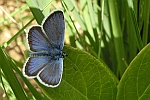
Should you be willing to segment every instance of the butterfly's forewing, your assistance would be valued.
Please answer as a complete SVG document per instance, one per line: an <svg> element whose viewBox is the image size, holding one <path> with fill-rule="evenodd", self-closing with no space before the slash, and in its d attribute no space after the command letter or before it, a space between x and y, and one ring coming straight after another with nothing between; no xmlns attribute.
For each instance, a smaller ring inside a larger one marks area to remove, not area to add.
<svg viewBox="0 0 150 100"><path fill-rule="evenodd" d="M61 10L57 10L57 11L52 12L49 16L44 19L42 23L42 28L43 32L47 35L50 41L50 44L54 47L59 48L61 50L63 49L64 43L64 32L65 28L64 17L63 12Z"/></svg>
<svg viewBox="0 0 150 100"><path fill-rule="evenodd" d="M35 25L31 27L30 26L28 33L27 34L27 38L30 49L30 50L35 52L40 51L46 51L50 50L51 47L49 42L48 41L47 37L45 35L42 31L40 26L39 25Z"/></svg>
<svg viewBox="0 0 150 100"><path fill-rule="evenodd" d="M39 72L44 68L45 68L45 65L46 67L49 62L51 58L49 57L44 56L42 57L38 56L40 57L29 57L23 67L23 72L24 76L29 77L27 78L32 78L36 77Z"/></svg>
<svg viewBox="0 0 150 100"><path fill-rule="evenodd" d="M64 59L60 58L56 60L52 60L48 63L50 64L47 64L45 68L39 73L37 79L44 85L50 87L57 87L60 83L62 77L63 67L63 60Z"/></svg>

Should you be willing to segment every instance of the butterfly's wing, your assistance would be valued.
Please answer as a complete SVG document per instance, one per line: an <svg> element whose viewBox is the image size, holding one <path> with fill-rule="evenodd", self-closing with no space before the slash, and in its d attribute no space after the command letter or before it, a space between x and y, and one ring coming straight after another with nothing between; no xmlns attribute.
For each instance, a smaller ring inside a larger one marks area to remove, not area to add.
<svg viewBox="0 0 150 100"><path fill-rule="evenodd" d="M28 43L31 51L37 52L40 51L49 51L51 47L51 46L47 38L43 32L42 31L40 26L38 25L34 25L30 27L28 32L27 33L28 36L27 37Z"/></svg>
<svg viewBox="0 0 150 100"><path fill-rule="evenodd" d="M64 32L65 28L64 15L62 11L61 10L57 10L57 11L52 12L49 16L44 19L42 23L42 29L45 34L46 34L50 41L50 43L54 48L58 48L58 49L62 50L64 45Z"/></svg>
<svg viewBox="0 0 150 100"><path fill-rule="evenodd" d="M44 69L40 72L39 73L37 77L37 78L39 81L39 82L48 87L57 87L60 83L62 77L63 69L63 60L64 59L60 58L56 60L52 60L49 62L50 63L46 65Z"/></svg>
<svg viewBox="0 0 150 100"><path fill-rule="evenodd" d="M35 78L40 71L48 65L50 60L51 60L51 57L44 56L40 57L41 56L37 57L29 57L26 61L26 62L23 67L23 70L22 71L24 76L30 78Z"/></svg>

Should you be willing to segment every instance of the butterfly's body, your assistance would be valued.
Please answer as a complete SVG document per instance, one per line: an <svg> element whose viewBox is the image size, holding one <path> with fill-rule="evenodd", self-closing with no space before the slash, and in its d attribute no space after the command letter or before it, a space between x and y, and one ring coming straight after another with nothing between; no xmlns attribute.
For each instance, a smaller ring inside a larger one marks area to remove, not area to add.
<svg viewBox="0 0 150 100"><path fill-rule="evenodd" d="M45 51L31 52L29 55L29 57L33 57L42 56L52 56L50 57L55 58L55 56L58 56L56 58L61 58L63 56L60 56L64 53L62 51L54 48L53 50L53 48L49 51Z"/></svg>
<svg viewBox="0 0 150 100"><path fill-rule="evenodd" d="M44 19L41 26L39 25L34 25L30 27L28 32L27 33L27 38L30 50L31 50L31 52L23 67L23 74L25 77L32 78L36 78L40 81L39 82L46 86L51 87L56 87L60 84L62 76L63 70L63 59L66 54L62 51L64 44L64 32L65 28L64 17L63 12L60 10L56 10L58 11L53 11L49 16Z"/></svg>
<svg viewBox="0 0 150 100"><path fill-rule="evenodd" d="M48 56L52 58L53 59L63 58L66 54L62 52L62 51L55 48L53 49L50 50L52 51L43 51L35 52L31 52L29 55L29 57L40 57L47 56L48 58ZM55 52L54 53L54 51L55 51Z"/></svg>

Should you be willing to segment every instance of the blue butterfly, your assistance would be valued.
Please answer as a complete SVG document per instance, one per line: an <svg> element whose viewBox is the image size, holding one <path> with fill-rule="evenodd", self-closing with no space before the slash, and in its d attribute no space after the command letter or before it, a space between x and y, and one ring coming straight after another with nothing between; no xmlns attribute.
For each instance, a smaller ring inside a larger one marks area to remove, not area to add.
<svg viewBox="0 0 150 100"><path fill-rule="evenodd" d="M65 27L64 16L63 11L59 10L55 10L48 16L43 20L41 26L39 25L34 25L30 27L28 32L27 33L27 39L29 46L29 50L30 48L31 52L23 67L23 69L22 71L24 76L28 78L37 78L40 83L48 87L56 87L60 84L62 76L63 70L63 58L68 55L62 52L64 44L64 35Z"/></svg>

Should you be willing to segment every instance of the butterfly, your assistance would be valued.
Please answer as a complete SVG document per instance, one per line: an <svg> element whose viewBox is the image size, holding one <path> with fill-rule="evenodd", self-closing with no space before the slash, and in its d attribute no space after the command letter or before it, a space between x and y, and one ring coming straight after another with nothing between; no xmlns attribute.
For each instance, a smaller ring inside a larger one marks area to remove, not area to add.
<svg viewBox="0 0 150 100"><path fill-rule="evenodd" d="M48 87L57 87L60 83L62 78L63 68L63 58L68 55L66 54L61 50L63 50L64 42L64 33L65 29L64 14L62 10L54 10L50 15L44 18L41 25L32 25L29 29L27 33L27 40L30 51L31 51L23 67L22 71L24 76L28 78L37 78L40 83Z"/></svg>

